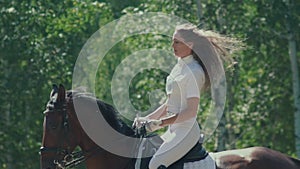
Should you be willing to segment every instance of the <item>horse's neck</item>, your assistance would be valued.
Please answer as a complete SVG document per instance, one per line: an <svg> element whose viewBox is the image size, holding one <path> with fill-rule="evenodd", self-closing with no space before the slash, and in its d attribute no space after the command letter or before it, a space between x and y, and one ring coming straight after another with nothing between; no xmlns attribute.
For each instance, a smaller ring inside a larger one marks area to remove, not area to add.
<svg viewBox="0 0 300 169"><path fill-rule="evenodd" d="M297 167L299 167L299 169L300 169L300 164L300 160L295 158L290 157L291 161L292 160L296 166Z"/></svg>
<svg viewBox="0 0 300 169"><path fill-rule="evenodd" d="M78 129L80 132L80 138L81 136L79 146L83 152L88 153L93 150L96 149L101 149L102 151L102 148L95 143L84 131L80 125Z"/></svg>
<svg viewBox="0 0 300 169"><path fill-rule="evenodd" d="M134 165L134 160L132 159L127 158L115 155L106 151L104 152L100 152L91 157L86 160L86 165L87 169L132 169Z"/></svg>
<svg viewBox="0 0 300 169"><path fill-rule="evenodd" d="M109 168L110 169L127 169L127 166L131 166L132 160L133 159L126 158L119 156L118 156L107 151L99 146L90 139L86 133L83 133L81 142L79 146L84 153L87 159L86 160L86 165L87 169L97 169L101 168L105 169Z"/></svg>
<svg viewBox="0 0 300 169"><path fill-rule="evenodd" d="M107 151L103 149L94 142L93 141L82 128L76 116L76 123L78 128L75 129L79 132L80 132L79 136L80 140L79 146L85 153L87 157L86 164L88 169L108 169L106 168L113 169L122 169L133 168L131 167L126 167L132 165L133 161L132 159L119 156L118 156ZM106 111L102 111L100 112L105 112L108 114L104 114L105 120L107 120L112 127L123 134L128 135L133 135L134 133L135 132L122 121L118 121L118 119L114 116L112 108L107 105L104 105L104 103L98 102L99 106L103 106L108 109ZM93 153L89 155L89 152L93 152ZM98 150L96 151L93 150Z"/></svg>

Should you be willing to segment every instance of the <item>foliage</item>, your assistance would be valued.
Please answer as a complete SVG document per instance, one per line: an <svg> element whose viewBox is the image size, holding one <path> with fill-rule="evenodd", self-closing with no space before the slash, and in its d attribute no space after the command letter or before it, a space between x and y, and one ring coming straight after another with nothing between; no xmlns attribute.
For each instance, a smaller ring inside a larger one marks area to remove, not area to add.
<svg viewBox="0 0 300 169"><path fill-rule="evenodd" d="M1 0L0 5L0 32L0 79L0 94L4 97L0 97L0 107L2 115L0 117L0 168L39 168L39 158L38 151L41 144L43 111L48 98L52 83L63 83L67 88L71 88L73 67L82 47L89 37L101 27L119 17L126 14L142 12L162 12L176 15L188 20L193 23L198 24L197 9L195 2L191 0L174 0L166 1L158 0L124 1L120 4L115 1L69 0L62 1L52 0L39 1L35 0L19 1L15 0ZM296 1L250 1L207 0L202 1L204 20L204 28L214 30L229 35L245 38L247 49L235 56L238 63L233 70L227 70L228 97L224 117L217 132L205 144L208 150L213 151L218 149L220 135L225 138L225 149L253 146L266 146L293 155L295 151L294 144L292 82L286 35L286 24L290 23L297 43L300 39L299 24L300 19L299 14L300 3ZM128 56L137 51L152 48L170 50L170 38L162 35L145 34L126 38L114 46L105 57L97 73L96 84L96 95L100 98L113 104L110 91L111 87L110 82L118 65ZM156 90L164 91L165 78L167 74L158 69L151 69L141 72L133 78L129 88L130 100L137 110L144 111L153 109L159 103L151 103L151 93ZM201 105L199 115L199 122L205 121L210 100L209 93L206 93L201 100ZM298 63L300 59L298 51Z"/></svg>
<svg viewBox="0 0 300 169"><path fill-rule="evenodd" d="M48 100L50 88L53 83L62 83L70 88L71 78L74 63L79 52L86 39L102 25L111 20L110 9L105 3L98 3L90 1L33 1L1 1L1 17L0 21L1 29L1 51L0 56L1 66L1 94L5 96L1 102L1 144L0 149L1 155L0 164L0 168L39 168L39 156L38 152L42 136L42 113Z"/></svg>

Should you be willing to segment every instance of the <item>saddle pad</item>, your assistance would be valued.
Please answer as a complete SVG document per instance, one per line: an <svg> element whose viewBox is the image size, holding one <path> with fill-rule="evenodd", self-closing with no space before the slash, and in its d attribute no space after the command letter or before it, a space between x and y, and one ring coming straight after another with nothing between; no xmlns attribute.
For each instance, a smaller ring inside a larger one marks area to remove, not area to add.
<svg viewBox="0 0 300 169"><path fill-rule="evenodd" d="M199 161L184 163L184 169L216 169L215 161L214 161L210 155L209 154L206 158Z"/></svg>

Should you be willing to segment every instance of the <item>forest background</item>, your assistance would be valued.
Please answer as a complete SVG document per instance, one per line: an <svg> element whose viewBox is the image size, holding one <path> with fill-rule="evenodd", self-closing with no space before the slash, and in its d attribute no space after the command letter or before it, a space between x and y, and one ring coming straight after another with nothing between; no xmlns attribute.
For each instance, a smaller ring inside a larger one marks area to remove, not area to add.
<svg viewBox="0 0 300 169"><path fill-rule="evenodd" d="M39 0L0 0L0 96L0 168L7 169L21 168L34 169L39 168L39 149L41 145L42 133L43 114L53 83L63 83L67 89L71 89L73 69L77 58L83 46L92 34L107 24L125 15L146 12L161 12L178 16L204 28L213 30L243 39L247 48L236 56L237 63L234 68L226 71L227 81L227 99L223 117L216 131L205 143L205 147L210 151L217 151L254 146L265 146L295 157L300 157L300 143L299 72L298 65L300 58L296 47L300 40L300 1L294 0L162 0L141 0L135 1L125 0L121 1L115 0ZM97 74L96 96L101 99L113 104L110 92L111 79L115 70L124 58L134 52L142 49L157 48L171 51L171 39L163 36L150 34L145 34L126 38L114 46L106 55ZM133 79L129 89L130 100L137 110L143 111L148 110L152 107L147 96L155 89L163 91L167 74L156 69L141 72ZM201 100L201 108L199 114L207 112L210 97L206 95ZM199 122L204 117L199 115Z"/></svg>

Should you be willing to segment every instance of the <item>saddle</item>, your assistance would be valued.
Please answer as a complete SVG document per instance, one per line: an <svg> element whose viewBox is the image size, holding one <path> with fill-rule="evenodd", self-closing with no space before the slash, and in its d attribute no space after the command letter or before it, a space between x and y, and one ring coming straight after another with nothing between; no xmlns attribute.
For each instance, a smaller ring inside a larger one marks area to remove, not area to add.
<svg viewBox="0 0 300 169"><path fill-rule="evenodd" d="M168 167L167 169L183 169L184 167L184 163L199 161L204 159L208 156L208 152L202 147L202 143L200 143L198 142L187 154L177 161ZM163 169L162 166L161 169Z"/></svg>
<svg viewBox="0 0 300 169"><path fill-rule="evenodd" d="M180 159L172 164L167 168L162 166L158 168L161 169L183 169L184 167L184 163L199 161L205 159L208 155L208 153L202 145L202 142L200 141L186 154ZM139 156L147 154L151 151L152 154L154 154L160 145L161 145L162 141L159 137L153 137L153 134L149 140L149 136L147 136L147 141L144 137L139 149L142 151L137 151L140 153ZM147 169L149 163L151 159L151 157L146 157L148 158L138 158L136 161L135 165L135 169Z"/></svg>

